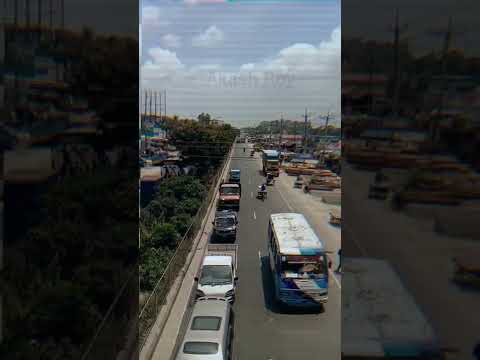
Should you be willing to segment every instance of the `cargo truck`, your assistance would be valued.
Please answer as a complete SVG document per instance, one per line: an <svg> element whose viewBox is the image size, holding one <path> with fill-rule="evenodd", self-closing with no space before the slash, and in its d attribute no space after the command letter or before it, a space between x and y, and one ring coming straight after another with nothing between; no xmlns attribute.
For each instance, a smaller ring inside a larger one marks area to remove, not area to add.
<svg viewBox="0 0 480 360"><path fill-rule="evenodd" d="M196 290L196 294L197 298L204 297L219 297L224 298L231 302L235 299L236 284L238 279L237 274L237 261L238 245L234 244L208 244L198 275L195 279L197 285Z"/></svg>

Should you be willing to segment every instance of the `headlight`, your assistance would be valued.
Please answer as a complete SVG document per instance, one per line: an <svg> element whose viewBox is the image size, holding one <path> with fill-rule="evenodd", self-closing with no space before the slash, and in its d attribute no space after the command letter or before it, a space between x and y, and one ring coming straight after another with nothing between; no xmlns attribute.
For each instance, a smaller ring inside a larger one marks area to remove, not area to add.
<svg viewBox="0 0 480 360"><path fill-rule="evenodd" d="M196 296L199 297L204 297L205 295L203 291L197 289L196 292Z"/></svg>

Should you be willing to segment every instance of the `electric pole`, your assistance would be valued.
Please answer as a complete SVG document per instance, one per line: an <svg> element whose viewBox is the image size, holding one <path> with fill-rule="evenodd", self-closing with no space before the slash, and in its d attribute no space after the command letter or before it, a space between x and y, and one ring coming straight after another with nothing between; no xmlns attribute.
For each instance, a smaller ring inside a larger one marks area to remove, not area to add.
<svg viewBox="0 0 480 360"><path fill-rule="evenodd" d="M393 85L393 113L396 118L398 115L400 80L400 36L407 28L407 24L401 28L399 22L399 12L397 7L395 14L395 24L393 28L394 36L394 62Z"/></svg>
<svg viewBox="0 0 480 360"><path fill-rule="evenodd" d="M280 124L280 128L279 141L279 145L281 149L283 137L283 127L284 125L283 114L281 115Z"/></svg>
<svg viewBox="0 0 480 360"><path fill-rule="evenodd" d="M155 91L154 94L154 111L155 125L157 122L157 91Z"/></svg>
<svg viewBox="0 0 480 360"><path fill-rule="evenodd" d="M304 133L303 142L304 152L307 142L307 129L308 119L307 108L305 109L304 120Z"/></svg>

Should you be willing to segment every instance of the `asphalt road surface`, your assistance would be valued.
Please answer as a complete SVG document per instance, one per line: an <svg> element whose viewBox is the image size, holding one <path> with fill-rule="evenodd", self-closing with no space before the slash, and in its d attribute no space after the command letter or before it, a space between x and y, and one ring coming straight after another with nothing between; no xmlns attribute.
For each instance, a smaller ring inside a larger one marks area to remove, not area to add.
<svg viewBox="0 0 480 360"><path fill-rule="evenodd" d="M234 307L236 316L234 348L234 360L296 360L317 358L332 359L340 359L341 333L341 285L339 277L331 272L330 277L329 300L322 311L282 311L274 305L271 274L268 267L267 248L267 228L270 213L297 212L304 214L319 236L325 243L327 250L336 251L340 245L340 230L328 224L328 209L317 200L312 200L311 196L289 186L291 178L283 174L277 180L274 186L268 186L268 197L264 202L256 198L257 188L265 179L261 174L261 161L258 152L253 160L249 155L250 143L244 153L244 144L237 144L233 156L231 168L241 168L242 195L239 216L239 229L237 235L239 250L238 270L239 278L237 298ZM336 265L336 256L333 254L334 266Z"/></svg>
<svg viewBox="0 0 480 360"><path fill-rule="evenodd" d="M478 244L471 240L440 235L434 232L431 221L420 221L407 216L403 213L393 211L387 202L368 199L368 187L375 173L357 170L345 163L342 170L344 191L342 195L343 212L342 232L343 254L349 257L354 256L371 257L386 260L396 269L404 284L431 323L438 336L442 346L459 350L457 357L463 359L470 359L474 345L480 341L480 313L477 308L480 303L480 296L477 292L461 288L451 282L453 270L451 259L454 254L465 252Z"/></svg>

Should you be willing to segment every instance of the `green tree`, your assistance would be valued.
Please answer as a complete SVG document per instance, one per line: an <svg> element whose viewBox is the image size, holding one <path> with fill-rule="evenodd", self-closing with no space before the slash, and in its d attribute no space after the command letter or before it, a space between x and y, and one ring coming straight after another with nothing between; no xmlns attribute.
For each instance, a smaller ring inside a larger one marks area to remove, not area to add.
<svg viewBox="0 0 480 360"><path fill-rule="evenodd" d="M166 223L161 224L156 224L152 230L151 241L151 246L157 249L163 247L174 248L179 240L179 235L175 228L174 224Z"/></svg>

